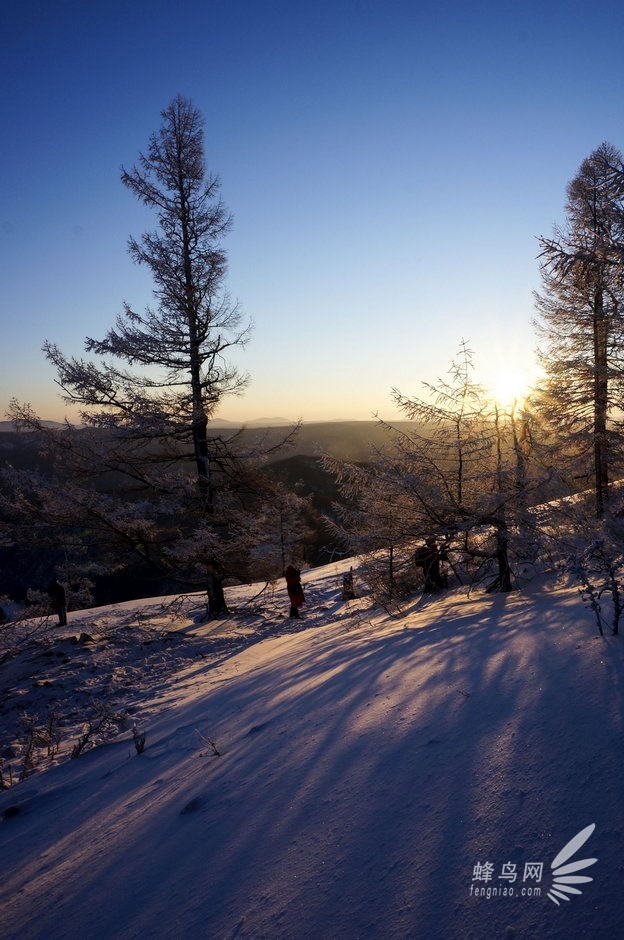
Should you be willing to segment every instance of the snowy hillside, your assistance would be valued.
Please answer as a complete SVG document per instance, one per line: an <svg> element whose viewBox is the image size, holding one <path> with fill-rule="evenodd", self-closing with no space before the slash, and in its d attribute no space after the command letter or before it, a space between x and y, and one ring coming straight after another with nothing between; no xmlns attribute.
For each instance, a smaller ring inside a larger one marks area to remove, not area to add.
<svg viewBox="0 0 624 940"><path fill-rule="evenodd" d="M486 596L452 592L438 598L416 598L404 617L392 618L364 598L346 604L340 599L340 564L304 573L307 603L303 622L288 621L285 590L251 599L254 588L231 589L227 598L236 611L222 623L203 624L197 597L167 605L154 601L70 614L68 629L2 665L2 747L7 748L19 711L41 712L59 700L80 731L80 703L94 697L129 710L130 725L107 744L38 772L0 794L1 934L4 939L248 938L252 940L356 940L529 938L601 940L624 935L624 907L621 902L624 836L623 659L621 638L599 637L575 590L534 585L512 595ZM594 823L584 842L552 864L571 839ZM133 743L132 722L146 735L145 751L139 755ZM82 632L95 642L70 642Z"/></svg>

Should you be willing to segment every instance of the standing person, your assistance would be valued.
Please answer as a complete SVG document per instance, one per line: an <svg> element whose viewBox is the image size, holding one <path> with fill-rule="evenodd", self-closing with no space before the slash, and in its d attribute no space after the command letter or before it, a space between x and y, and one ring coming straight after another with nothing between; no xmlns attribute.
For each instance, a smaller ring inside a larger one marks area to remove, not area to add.
<svg viewBox="0 0 624 940"><path fill-rule="evenodd" d="M210 561L207 566L207 592L208 598L207 613L207 617L211 619L230 612L225 599L223 587L223 575L221 567L217 561Z"/></svg>
<svg viewBox="0 0 624 940"><path fill-rule="evenodd" d="M305 600L300 578L300 570L294 567L291 563L286 569L284 573L287 585L287 589L290 601L290 617L300 619L299 607L302 606Z"/></svg>
<svg viewBox="0 0 624 940"><path fill-rule="evenodd" d="M348 573L343 573L342 584L342 598L344 601L355 599L356 596L354 586L353 568L351 567Z"/></svg>
<svg viewBox="0 0 624 940"><path fill-rule="evenodd" d="M443 590L445 586L444 580L441 573L440 566L441 556L434 538L425 538L425 545L416 551L414 559L414 563L418 566L423 568L425 580L425 585L424 589L425 593L433 593Z"/></svg>
<svg viewBox="0 0 624 940"><path fill-rule="evenodd" d="M64 587L57 579L53 579L49 586L48 591L52 608L58 615L58 623L63 626L67 624L67 607L66 592Z"/></svg>

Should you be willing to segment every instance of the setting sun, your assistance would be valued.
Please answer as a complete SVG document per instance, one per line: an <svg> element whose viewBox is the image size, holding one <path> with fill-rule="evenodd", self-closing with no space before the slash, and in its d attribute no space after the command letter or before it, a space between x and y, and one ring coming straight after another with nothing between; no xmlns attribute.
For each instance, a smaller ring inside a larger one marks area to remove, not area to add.
<svg viewBox="0 0 624 940"><path fill-rule="evenodd" d="M522 370L515 368L502 370L494 374L492 380L492 389L493 395L498 405L507 408L517 403L521 404L528 394L530 385L530 380L526 370Z"/></svg>

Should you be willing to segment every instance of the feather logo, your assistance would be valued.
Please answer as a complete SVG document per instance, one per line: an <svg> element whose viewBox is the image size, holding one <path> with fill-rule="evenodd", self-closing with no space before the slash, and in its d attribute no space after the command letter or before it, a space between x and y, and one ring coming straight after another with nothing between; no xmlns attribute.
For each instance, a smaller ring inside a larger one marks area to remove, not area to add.
<svg viewBox="0 0 624 940"><path fill-rule="evenodd" d="M591 882L592 878L585 875L575 874L594 864L599 859L595 858L585 858L566 864L571 857L582 847L595 830L595 824L591 824L574 836L557 855L551 864L553 879L552 886L546 897L559 906L561 900L570 901L570 895L578 895L582 893L576 885Z"/></svg>

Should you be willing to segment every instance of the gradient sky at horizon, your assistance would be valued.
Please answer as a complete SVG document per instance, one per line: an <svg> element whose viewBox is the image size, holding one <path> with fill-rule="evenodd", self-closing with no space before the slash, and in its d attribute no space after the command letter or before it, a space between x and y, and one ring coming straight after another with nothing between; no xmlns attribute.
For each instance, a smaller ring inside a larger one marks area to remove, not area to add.
<svg viewBox="0 0 624 940"><path fill-rule="evenodd" d="M490 385L498 372L530 367L535 346L532 291L539 287L538 238L564 219L565 187L585 158L605 140L624 150L624 6L615 2L450 2L446 3L267 0L156 0L26 1L7 3L0 12L3 140L0 276L3 350L0 390L2 413L13 396L32 405L42 417L58 419L66 412L40 346L51 339L67 354L81 355L85 336L102 337L126 301L140 310L152 302L150 274L133 265L126 252L127 238L153 227L154 220L120 183L120 166L133 164L161 123L160 113L178 92L190 98L205 116L207 165L221 177L223 199L234 215L234 228L225 245L229 258L228 290L255 324L251 344L232 358L252 379L244 398L224 400L219 415L235 420L277 416L294 419L394 417L391 388L413 396L446 371L463 337L474 350L478 378Z"/></svg>

